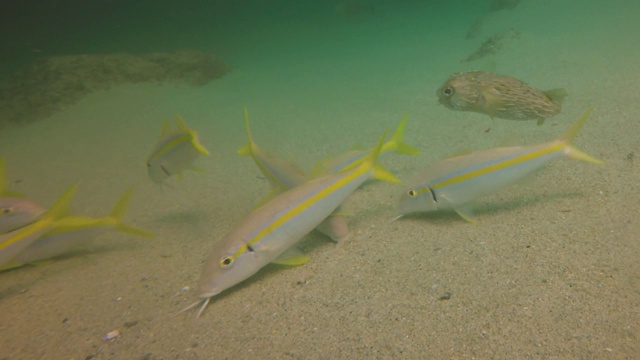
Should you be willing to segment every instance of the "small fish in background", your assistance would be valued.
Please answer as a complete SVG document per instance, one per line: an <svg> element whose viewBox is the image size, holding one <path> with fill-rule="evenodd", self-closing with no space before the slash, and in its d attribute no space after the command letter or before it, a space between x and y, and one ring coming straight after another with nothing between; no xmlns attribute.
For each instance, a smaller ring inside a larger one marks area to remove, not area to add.
<svg viewBox="0 0 640 360"><path fill-rule="evenodd" d="M477 37L482 33L482 29L484 24L484 17L479 17L472 23L470 25L465 36L466 39L473 39Z"/></svg>
<svg viewBox="0 0 640 360"><path fill-rule="evenodd" d="M114 230L138 236L149 237L154 236L150 232L127 225L123 222L131 195L132 191L128 190L116 204L107 216L99 218L73 215L65 216L56 222L53 229L45 233L4 265L0 267L0 271L14 268L59 256L87 244L98 236L110 230Z"/></svg>
<svg viewBox="0 0 640 360"><path fill-rule="evenodd" d="M16 230L0 235L0 268L4 267L9 262L43 235L54 229L57 222L66 216L69 210L70 204L76 189L76 185L74 185L61 196L51 208L33 222Z"/></svg>
<svg viewBox="0 0 640 360"><path fill-rule="evenodd" d="M545 91L538 90L515 78L488 72L478 71L469 71L454 74L437 90L436 94L440 103L452 110L477 112L498 118L513 120L537 120L538 125L542 125L545 119L560 113L562 103L567 95L566 90L561 88Z"/></svg>
<svg viewBox="0 0 640 360"><path fill-rule="evenodd" d="M496 13L505 10L513 10L522 0L493 0L491 3L487 13L482 15L475 20L469 27L467 31L466 38L471 39L478 37L482 33L482 29L484 22L489 23L496 22L496 19L494 17Z"/></svg>
<svg viewBox="0 0 640 360"><path fill-rule="evenodd" d="M480 47L468 56L461 62L469 62L481 59L487 56L492 55L498 54L500 50L505 44L519 39L520 35L519 31L514 29L510 29L510 30L500 33L494 35L488 38L482 43Z"/></svg>
<svg viewBox="0 0 640 360"><path fill-rule="evenodd" d="M338 4L334 8L335 13L351 17L354 16L364 14L375 14L375 9L373 5L366 4L363 0L343 0Z"/></svg>
<svg viewBox="0 0 640 360"><path fill-rule="evenodd" d="M161 136L147 161L148 174L152 181L159 183L174 175L180 176L182 171L195 168L191 164L201 155L209 155L209 151L200 143L197 132L189 128L181 117L177 115L177 128L171 129L170 123L165 121Z"/></svg>
<svg viewBox="0 0 640 360"><path fill-rule="evenodd" d="M572 141L590 115L592 110L588 110L567 132L555 141L536 145L520 147L505 147L476 152L443 160L428 168L426 172L416 177L402 195L399 207L399 215L396 219L410 213L432 211L444 209L452 209L469 222L473 222L473 202L479 197L497 192L507 186L515 183L553 160L566 156L596 164L604 164L600 161L574 147Z"/></svg>
<svg viewBox="0 0 640 360"><path fill-rule="evenodd" d="M3 158L0 158L0 235L18 229L33 222L47 210L45 208L34 202L21 196L21 194L8 190L5 162Z"/></svg>
<svg viewBox="0 0 640 360"><path fill-rule="evenodd" d="M250 132L248 116L248 110L244 108L245 131L249 142L238 150L238 154L251 157L262 173L268 180L272 187L271 192L258 202L258 206L262 205L275 196L283 192L306 182L309 178L301 168L293 162L276 156L259 147L254 141ZM345 216L339 215L340 209L323 221L316 229L330 238L335 242L339 242L344 240L349 236L349 231Z"/></svg>
<svg viewBox="0 0 640 360"><path fill-rule="evenodd" d="M289 265L300 265L308 262L308 257L290 252L293 247L308 233L315 228L335 210L354 191L366 181L372 178L395 182L399 182L396 178L377 163L384 139L384 134L375 149L364 160L341 172L314 179L304 183L274 197L262 206L254 210L243 220L220 242L216 244L202 271L198 289L200 300L182 310L182 312L203 304L195 317L200 315L212 298L227 289L249 278L266 265L273 262Z"/></svg>

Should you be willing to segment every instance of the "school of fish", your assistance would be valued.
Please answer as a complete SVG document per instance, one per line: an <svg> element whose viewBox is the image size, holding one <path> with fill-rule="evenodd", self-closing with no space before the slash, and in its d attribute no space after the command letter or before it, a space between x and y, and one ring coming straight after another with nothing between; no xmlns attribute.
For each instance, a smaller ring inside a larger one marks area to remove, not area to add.
<svg viewBox="0 0 640 360"><path fill-rule="evenodd" d="M271 263L293 266L305 264L310 259L295 247L308 233L317 230L335 242L350 241L349 221L340 207L365 181L378 180L394 183L401 182L378 162L389 154L420 155L419 150L403 142L408 118L404 116L389 139L384 132L373 147L362 150L353 150L319 161L312 172L306 173L294 162L277 156L257 145L250 130L248 111L244 108L244 124L247 143L236 151L240 155L250 157L273 188L221 239L211 239L213 248L202 269L197 290L198 300L180 312L200 306L195 317L200 316L212 299L228 289L244 281ZM596 164L604 163L573 146L574 139L591 114L590 108L560 137L547 143L525 146L501 147L468 153L421 166L426 168L405 186L400 195L396 220L409 214L450 209L469 222L476 222L472 208L478 198L498 191L516 183L556 159L568 157ZM137 236L152 237L151 232L127 225L123 221L132 192L128 190L106 216L97 218L69 213L77 185L73 185L49 208L9 189L5 163L0 157L0 270L12 269L54 258L86 244L106 231L113 230ZM537 120L540 125L547 118L558 114L567 91L560 89L542 92L512 77L478 71L453 74L436 92L439 102L452 110L477 112L498 118L517 120ZM185 170L199 170L194 165L199 158L210 154L200 141L199 135L178 114L175 127L165 122L159 137L146 162L149 180L166 185L171 177L181 178Z"/></svg>

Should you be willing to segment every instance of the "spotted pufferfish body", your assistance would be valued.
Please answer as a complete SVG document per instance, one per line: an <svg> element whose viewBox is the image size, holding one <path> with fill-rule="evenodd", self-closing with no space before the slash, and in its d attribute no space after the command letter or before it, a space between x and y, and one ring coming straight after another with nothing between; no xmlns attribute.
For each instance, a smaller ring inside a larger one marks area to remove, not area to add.
<svg viewBox="0 0 640 360"><path fill-rule="evenodd" d="M542 124L546 118L552 117L560 112L563 100L567 95L566 90L560 88L546 91L539 90L515 78L488 72L478 71L470 71L453 74L436 92L440 103L453 110L462 111L468 111L482 113L493 117L512 120L538 120L538 124Z"/></svg>

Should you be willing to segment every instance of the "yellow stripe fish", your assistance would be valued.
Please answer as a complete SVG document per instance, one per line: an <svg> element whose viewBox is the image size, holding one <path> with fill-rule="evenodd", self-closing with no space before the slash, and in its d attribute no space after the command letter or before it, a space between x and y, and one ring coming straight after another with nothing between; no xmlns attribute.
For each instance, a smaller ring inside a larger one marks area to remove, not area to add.
<svg viewBox="0 0 640 360"><path fill-rule="evenodd" d="M171 130L169 122L165 122L161 136L147 161L147 165L149 177L155 182L159 183L168 178L174 175L180 175L182 171L192 168L192 165L199 155L209 155L209 151L200 143L197 132L189 128L181 117L177 115L177 127Z"/></svg>
<svg viewBox="0 0 640 360"><path fill-rule="evenodd" d="M56 221L54 228L45 233L7 263L0 270L5 270L18 267L26 264L52 258L68 252L81 245L86 244L99 235L104 232L111 229L135 235L149 237L154 235L152 233L129 226L123 223L123 219L128 205L132 190L128 190L122 197L107 216L99 218L71 215Z"/></svg>
<svg viewBox="0 0 640 360"><path fill-rule="evenodd" d="M313 179L274 197L266 203L253 211L242 221L219 243L215 247L204 267L199 282L199 295L201 300L184 309L184 311L203 303L196 316L200 315L212 297L250 277L267 264L281 260L284 253L291 248L326 218L356 189L364 182L371 178L389 181L399 182L394 176L376 163L384 140L384 134L378 145L365 160L339 173ZM305 256L291 259L286 259L286 263L291 265L302 264L308 260Z"/></svg>
<svg viewBox="0 0 640 360"><path fill-rule="evenodd" d="M258 202L260 206L276 195L301 184L307 181L308 177L301 168L291 161L280 158L262 149L254 142L250 132L248 118L248 112L246 108L244 109L245 121L245 128L248 140L248 144L239 149L238 154L246 156L250 156L254 161L264 176L268 179L272 186L272 191L265 197ZM348 225L345 217L335 213L327 218L316 228L321 232L336 242L342 241L348 237L349 233ZM339 212L338 208L335 212Z"/></svg>
<svg viewBox="0 0 640 360"><path fill-rule="evenodd" d="M0 268L6 264L40 237L44 234L55 228L55 223L65 216L68 211L71 201L75 192L76 186L74 185L62 195L60 199L44 214L32 223L21 228L5 234L0 235Z"/></svg>
<svg viewBox="0 0 640 360"><path fill-rule="evenodd" d="M604 163L579 150L572 145L572 141L591 114L590 108L564 135L554 141L537 145L518 147L502 147L455 157L441 161L433 165L423 174L417 177L403 194L400 202L398 218L408 213L432 211L442 209L453 209L467 221L473 221L472 206L473 201L482 196L496 192L503 188L516 182L540 168L552 160L566 156L596 164Z"/></svg>

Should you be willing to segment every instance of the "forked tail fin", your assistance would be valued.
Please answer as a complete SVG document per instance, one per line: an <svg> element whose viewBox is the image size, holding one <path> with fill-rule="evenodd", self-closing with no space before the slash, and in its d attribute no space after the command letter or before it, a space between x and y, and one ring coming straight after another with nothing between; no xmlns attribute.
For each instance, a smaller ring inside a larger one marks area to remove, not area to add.
<svg viewBox="0 0 640 360"><path fill-rule="evenodd" d="M577 159L588 162L596 164L604 164L604 162L589 155L573 146L573 141L575 137L579 132L587 120L590 116L594 108L588 108L585 112L562 136L556 140L566 144L566 154L571 157Z"/></svg>

